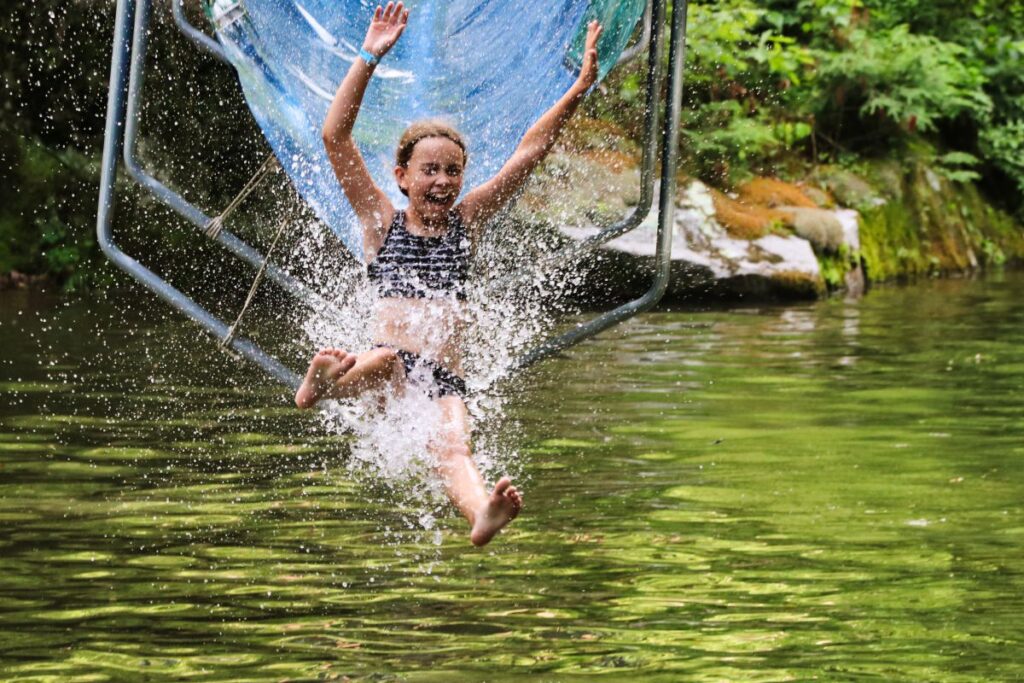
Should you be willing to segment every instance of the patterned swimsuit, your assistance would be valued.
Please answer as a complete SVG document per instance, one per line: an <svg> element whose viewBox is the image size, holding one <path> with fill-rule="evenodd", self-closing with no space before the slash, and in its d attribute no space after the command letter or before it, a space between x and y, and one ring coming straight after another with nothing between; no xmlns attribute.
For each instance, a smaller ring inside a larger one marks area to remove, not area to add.
<svg viewBox="0 0 1024 683"><path fill-rule="evenodd" d="M448 230L444 235L437 237L424 237L411 234L405 227L405 211L396 211L386 238L376 257L367 267L368 280L376 286L380 297L436 298L452 297L460 301L466 298L465 287L468 274L471 244L465 228L457 211L453 210L448 215ZM401 349L396 349L411 383L422 386L433 399L453 394L464 398L466 392L466 381L435 361Z"/></svg>

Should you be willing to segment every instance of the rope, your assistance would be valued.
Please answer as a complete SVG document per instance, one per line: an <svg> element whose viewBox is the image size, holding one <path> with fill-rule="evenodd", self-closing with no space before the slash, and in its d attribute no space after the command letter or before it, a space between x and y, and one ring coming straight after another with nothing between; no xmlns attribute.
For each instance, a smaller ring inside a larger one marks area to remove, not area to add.
<svg viewBox="0 0 1024 683"><path fill-rule="evenodd" d="M280 169L275 156L271 153L238 194L219 215L209 222L204 232L210 239L216 239L223 228L225 222L228 218L249 195L254 191L267 175Z"/></svg>
<svg viewBox="0 0 1024 683"><path fill-rule="evenodd" d="M241 309L235 320L229 328L224 338L220 341L219 347L224 350L232 341L241 322L251 303L252 302L266 272L270 257L277 245L279 240L283 233L286 226L286 222L282 220L279 226L276 234L268 250L256 275Z"/></svg>

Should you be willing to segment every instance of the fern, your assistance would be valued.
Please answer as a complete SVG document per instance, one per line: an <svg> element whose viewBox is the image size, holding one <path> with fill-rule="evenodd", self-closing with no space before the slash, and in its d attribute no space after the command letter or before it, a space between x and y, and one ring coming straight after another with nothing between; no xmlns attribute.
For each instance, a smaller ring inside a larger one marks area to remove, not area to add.
<svg viewBox="0 0 1024 683"><path fill-rule="evenodd" d="M1002 125L989 127L982 130L980 136L981 148L992 163L1009 176L1016 184L1020 192L1024 195L1024 119L1014 119Z"/></svg>
<svg viewBox="0 0 1024 683"><path fill-rule="evenodd" d="M929 36L912 34L904 24L874 35L860 29L851 32L849 49L838 53L818 52L821 58L819 77L823 86L821 108L825 110L836 103L836 93L842 93L847 101L859 101L860 116L868 123L873 119L925 132L934 131L941 120L949 120L965 114L979 120L986 120L992 111L992 101L983 89L986 80L980 69L969 64L965 47Z"/></svg>

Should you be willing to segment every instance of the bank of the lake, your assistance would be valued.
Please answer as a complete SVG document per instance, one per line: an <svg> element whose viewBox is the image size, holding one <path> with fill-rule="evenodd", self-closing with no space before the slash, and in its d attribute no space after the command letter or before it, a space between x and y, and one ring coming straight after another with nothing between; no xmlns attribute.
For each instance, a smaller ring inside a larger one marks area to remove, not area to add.
<svg viewBox="0 0 1024 683"><path fill-rule="evenodd" d="M752 301L822 298L838 291L859 294L870 285L923 278L957 276L1024 264L1024 226L973 183L936 164L934 150L924 147L895 158L864 158L851 165L792 163L784 178L751 176L733 185L712 187L680 172L673 240L673 276L668 300L721 299ZM570 242L622 221L640 202L640 155L638 147L602 121L575 120L566 141L534 177L513 212L519 221L542 231L566 233ZM648 286L655 241L656 213L639 229L606 245L604 265L593 272L591 289L635 297Z"/></svg>

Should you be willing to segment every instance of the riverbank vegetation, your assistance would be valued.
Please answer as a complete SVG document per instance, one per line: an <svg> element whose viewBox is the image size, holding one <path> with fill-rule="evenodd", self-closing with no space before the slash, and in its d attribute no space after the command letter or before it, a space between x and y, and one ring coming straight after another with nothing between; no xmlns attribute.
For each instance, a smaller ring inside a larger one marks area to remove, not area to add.
<svg viewBox="0 0 1024 683"><path fill-rule="evenodd" d="M934 176L967 202L934 209L985 218L1001 238L986 233L972 238L976 259L941 261L943 269L999 263L1013 257L1000 245L1018 242L1024 213L1024 5L1012 0L725 0L691 3L680 172L729 193L758 175L794 180L848 174L886 185L897 167L900 186ZM0 67L4 85L0 97L0 271L47 275L67 289L78 289L99 281L93 229L113 12L110 0L39 1L0 18ZM150 134L141 153L208 206L222 206L253 170L265 148L229 71L212 65L174 32L165 6L158 11L153 49L160 76L149 81L163 93L144 112ZM920 274L935 269L937 256L927 248L914 255L907 245L925 241L929 228L918 223L919 212L898 198L885 209L860 206L870 244L890 246L864 255L874 279ZM638 137L644 89L642 59L615 70L584 113L631 136ZM127 221L142 198L125 188L121 199ZM978 230L976 220L966 220L964 231ZM151 237L158 243L176 238L160 233Z"/></svg>

